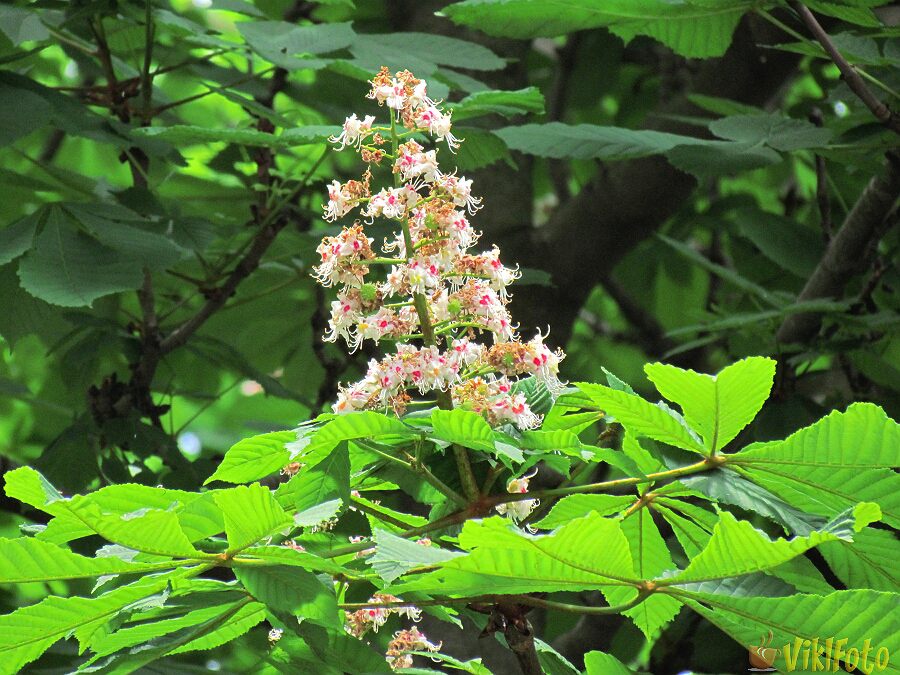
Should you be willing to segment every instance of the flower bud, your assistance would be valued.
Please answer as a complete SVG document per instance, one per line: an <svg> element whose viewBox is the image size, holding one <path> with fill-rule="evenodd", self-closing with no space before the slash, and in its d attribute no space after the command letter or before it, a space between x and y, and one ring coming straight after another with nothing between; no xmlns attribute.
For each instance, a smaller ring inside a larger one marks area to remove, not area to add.
<svg viewBox="0 0 900 675"><path fill-rule="evenodd" d="M377 298L378 290L375 284L368 283L364 283L360 288L360 295L361 299L367 302L372 302Z"/></svg>

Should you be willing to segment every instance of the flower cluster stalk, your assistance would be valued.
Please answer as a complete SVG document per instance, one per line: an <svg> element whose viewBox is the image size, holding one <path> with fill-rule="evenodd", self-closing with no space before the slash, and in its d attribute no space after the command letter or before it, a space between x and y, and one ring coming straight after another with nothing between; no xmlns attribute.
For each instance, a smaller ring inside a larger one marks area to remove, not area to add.
<svg viewBox="0 0 900 675"><path fill-rule="evenodd" d="M531 410L524 394L515 389L516 379L534 376L552 390L559 390L558 367L565 354L547 347L541 332L528 342L521 341L507 307L510 297L506 287L519 277L518 269L502 265L498 247L476 254L469 252L481 237L468 220L479 210L481 199L472 194L472 180L440 169L436 149L426 150L419 142L429 136L455 150L461 141L452 134L451 114L428 96L427 83L404 70L393 75L384 67L373 79L368 97L389 110L389 123L379 126L373 115L347 117L341 134L330 139L342 149L354 148L368 166L359 180L330 182L324 220L335 223L356 210L362 217L343 227L337 236L326 236L317 250L322 258L314 273L323 286L340 288L332 304L326 340L343 339L353 351L367 341L393 343L395 352L371 361L362 381L341 387L333 411L343 413L359 410L391 410L401 415L422 396L434 400L441 409L463 408L480 414L493 426L511 425L523 430L538 426L541 418ZM474 501L481 496L467 449L453 446L465 498ZM396 221L399 230L376 251L367 230L377 220ZM376 184L378 168L390 169L391 180L381 187Z"/></svg>

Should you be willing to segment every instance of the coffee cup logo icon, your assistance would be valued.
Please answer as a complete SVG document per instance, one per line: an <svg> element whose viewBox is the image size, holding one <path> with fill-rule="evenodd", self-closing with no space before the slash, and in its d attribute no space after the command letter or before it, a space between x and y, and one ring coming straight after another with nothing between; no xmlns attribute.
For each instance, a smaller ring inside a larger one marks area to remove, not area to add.
<svg viewBox="0 0 900 675"><path fill-rule="evenodd" d="M776 659L781 653L781 649L773 648L769 646L774 638L772 630L766 635L761 636L758 645L751 645L749 648L749 660L750 666L749 670L753 672L773 672L776 670L773 666Z"/></svg>

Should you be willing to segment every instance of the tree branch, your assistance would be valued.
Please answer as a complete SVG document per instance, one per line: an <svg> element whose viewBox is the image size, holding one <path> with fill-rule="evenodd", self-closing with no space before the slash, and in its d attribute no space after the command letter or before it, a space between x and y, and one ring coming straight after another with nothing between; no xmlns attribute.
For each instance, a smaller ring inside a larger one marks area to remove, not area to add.
<svg viewBox="0 0 900 675"><path fill-rule="evenodd" d="M534 641L534 630L529 620L524 615L513 620L507 620L503 633L509 648L517 659L524 675L542 675L544 671L539 661Z"/></svg>
<svg viewBox="0 0 900 675"><path fill-rule="evenodd" d="M197 313L169 334L160 344L160 353L164 355L185 344L188 338L206 322L215 312L219 310L234 293L240 283L257 268L265 252L288 222L287 218L279 217L259 230L253 239L250 249L238 263L222 285L210 292L206 302Z"/></svg>
<svg viewBox="0 0 900 675"><path fill-rule="evenodd" d="M205 303L196 314L170 333L160 344L160 353L164 355L181 346L217 311L222 308L241 282L257 269L264 254L288 221L278 208L270 211L267 207L268 190L260 192L259 199L253 209L254 218L259 228L248 249L222 285L210 292ZM276 68L265 96L258 99L261 104L271 108L277 95L287 85L287 73L284 69ZM268 187L271 183L270 171L274 161L273 153L266 148L261 148L256 155L258 180ZM312 4L297 0L284 12L284 21L295 22L311 10ZM259 130L273 132L274 128L267 120L260 118L258 125ZM309 172L301 187L312 177L313 171Z"/></svg>
<svg viewBox="0 0 900 675"><path fill-rule="evenodd" d="M676 169L661 156L605 164L580 192L555 210L547 224L524 233L492 233L485 227L485 236L491 236L524 266L537 267L550 272L554 286L531 286L518 288L511 303L524 331L550 323L553 330L552 338L562 344L568 340L574 321L596 284L612 274L618 263L680 208L697 187L694 178ZM749 16L743 19L730 48L723 57L702 61L692 74L688 92L714 95L754 105L766 105L782 88L785 81L794 73L798 59L797 55L773 53L764 46L780 40L780 30ZM678 120L680 116L695 115L697 111L681 92L660 105L648 127L660 131L696 135L697 129ZM502 208L514 215L525 217L513 207L521 198L500 198ZM505 176L507 183L515 186L521 172ZM503 195L511 188L499 187L496 194ZM491 167L498 179L502 177L498 167Z"/></svg>
<svg viewBox="0 0 900 675"><path fill-rule="evenodd" d="M869 109L879 122L896 133L900 134L900 118L895 114L880 100L873 93L856 70L841 54L827 33L822 27L809 9L798 0L790 0L789 4L795 11L841 72L842 78L853 92Z"/></svg>
<svg viewBox="0 0 900 675"><path fill-rule="evenodd" d="M881 226L893 208L900 194L900 153L892 152L887 155L887 172L883 175L873 177L847 216L841 228L830 242L821 260L798 297L798 303L823 298L837 298L842 294L844 287L866 258L871 246L882 235ZM781 325L777 333L777 341L783 344L803 343L813 337L820 327L821 315L813 313L801 313L788 316Z"/></svg>

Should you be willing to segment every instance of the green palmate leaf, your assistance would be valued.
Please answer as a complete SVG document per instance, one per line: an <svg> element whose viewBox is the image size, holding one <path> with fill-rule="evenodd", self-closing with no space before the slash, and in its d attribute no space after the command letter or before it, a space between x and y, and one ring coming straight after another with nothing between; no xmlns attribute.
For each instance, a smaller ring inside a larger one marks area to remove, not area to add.
<svg viewBox="0 0 900 675"><path fill-rule="evenodd" d="M461 170L470 171L488 166L503 159L508 163L512 161L506 144L497 135L492 132L472 127L465 127L459 126L454 129L463 137L464 141L456 153L456 165Z"/></svg>
<svg viewBox="0 0 900 675"><path fill-rule="evenodd" d="M546 675L579 675L579 670L570 662L548 644L541 640L536 638L534 642L540 664Z"/></svg>
<svg viewBox="0 0 900 675"><path fill-rule="evenodd" d="M350 49L359 62L370 71L384 65L393 70L408 68L421 77L435 71L435 64L471 70L496 70L505 67L505 61L483 45L434 33L398 32L399 33L357 35ZM420 74L416 67L420 62L425 68Z"/></svg>
<svg viewBox="0 0 900 675"><path fill-rule="evenodd" d="M579 459L583 461L605 462L619 469L627 476L641 476L642 472L636 463L624 453L583 443L578 438L575 433L567 429L555 429L553 430L540 430L523 432L522 436L521 447L526 449L546 451L556 451Z"/></svg>
<svg viewBox="0 0 900 675"><path fill-rule="evenodd" d="M165 127L147 127L136 129L132 132L140 137L163 140L176 144L207 143L222 142L242 145L281 148L323 143L327 141L328 137L340 131L339 127L323 126L304 126L287 130L279 135L248 129L209 128L196 126L173 125Z"/></svg>
<svg viewBox="0 0 900 675"><path fill-rule="evenodd" d="M460 545L471 553L442 562L438 570L422 575L396 587L395 591L415 590L453 595L473 595L485 593L519 593L560 590L574 590L622 585L625 580L634 580L633 567L628 543L617 521L590 514L568 524L550 535L527 536L511 528L508 520L498 517L466 523L460 536Z"/></svg>
<svg viewBox="0 0 900 675"><path fill-rule="evenodd" d="M702 179L727 174L733 174L761 168L780 163L783 159L781 155L770 147L750 142L711 140L704 144L683 144L668 150L665 155L670 164L683 171Z"/></svg>
<svg viewBox="0 0 900 675"><path fill-rule="evenodd" d="M0 583L19 583L93 577L109 574L124 574L154 571L171 567L171 563L131 563L113 557L91 558L80 555L50 543L31 538L8 539L0 537Z"/></svg>
<svg viewBox="0 0 900 675"><path fill-rule="evenodd" d="M195 643L225 627L238 615L249 610L245 608L252 603L247 597L229 605L218 605L191 612L182 617L147 623L117 631L113 636L112 644L101 643L107 649L126 642L130 645L139 645L131 649L123 645L120 651L104 658L99 655L82 665L77 672L98 672L122 675L136 671L146 665L191 643Z"/></svg>
<svg viewBox="0 0 900 675"><path fill-rule="evenodd" d="M285 444L296 441L296 433L291 430L264 434L241 440L229 449L214 474L204 481L204 485L216 480L233 483L249 483L267 476L284 467L290 459L290 451L285 448Z"/></svg>
<svg viewBox="0 0 900 675"><path fill-rule="evenodd" d="M795 592L812 593L823 595L833 592L835 588L825 580L824 576L807 556L799 556L768 570L763 574L770 579L783 581L793 589L787 593L770 593L770 595L788 595ZM854 535L855 540L868 530L864 530ZM834 542L829 542L819 546L830 546ZM840 542L850 546L849 542Z"/></svg>
<svg viewBox="0 0 900 675"><path fill-rule="evenodd" d="M801 651L814 640L823 648L826 640L833 637L832 646L836 649L836 640L847 640L841 646L845 653L854 648L857 654L868 653L868 668L874 670L876 652L883 648L891 655L900 649L900 634L896 631L895 618L899 599L897 594L865 590L836 591L826 596L810 595L796 595L778 598L754 597L730 597L725 595L688 594L679 592L679 598L742 645L759 645L760 637L772 632L771 647L784 650L778 661L779 669L805 671L812 665L805 665ZM882 672L891 673L900 672L900 667L891 661ZM822 654L819 670L826 670ZM830 670L835 665L833 660L829 665Z"/></svg>
<svg viewBox="0 0 900 675"><path fill-rule="evenodd" d="M760 357L750 357L730 365L715 376L706 375L660 363L648 364L644 369L649 379L654 383L661 394L681 407L688 424L704 437L706 450L713 452L718 451L734 438L757 414L768 397L773 383L776 363L772 359Z"/></svg>
<svg viewBox="0 0 900 675"><path fill-rule="evenodd" d="M790 151L799 149L823 147L833 135L829 129L816 126L809 121L764 114L762 115L737 115L713 121L709 126L710 130L720 138L754 144L765 144L778 151Z"/></svg>
<svg viewBox="0 0 900 675"><path fill-rule="evenodd" d="M770 305L781 309L789 303L791 298L780 293L770 291L758 284L744 277L732 269L713 262L692 247L684 243L663 235L656 235L660 239L690 261L707 270L721 279Z"/></svg>
<svg viewBox="0 0 900 675"><path fill-rule="evenodd" d="M714 3L700 0L672 3L661 0L587 0L574 4L565 0L466 0L444 8L444 12L455 22L476 28L492 35L520 38L552 37L575 31L604 26L627 41L638 35L648 35L662 42L681 55L693 57L721 56L730 44L732 34L740 18L753 4L745 0L733 0Z"/></svg>
<svg viewBox="0 0 900 675"><path fill-rule="evenodd" d="M624 160L664 153L679 145L692 144L706 145L708 141L685 136L649 130L634 130L617 127L606 127L586 124L572 125L556 122L544 124L533 124L499 129L495 133L504 140L509 148L541 157L587 159Z"/></svg>
<svg viewBox="0 0 900 675"><path fill-rule="evenodd" d="M160 637L169 635L178 631L203 624L226 613L236 610L245 603L239 602L223 606L220 602L191 611L181 616L146 622L122 628L112 633L101 636L91 642L91 650L98 656L105 656L126 648L154 641L158 644ZM115 672L123 672L122 663L117 663ZM145 645L141 651L149 649L151 645ZM172 645L171 650L182 645ZM206 602L214 602L211 598Z"/></svg>
<svg viewBox="0 0 900 675"><path fill-rule="evenodd" d="M79 231L77 224L60 207L51 207L48 211L43 230L36 238L34 248L25 255L20 264L19 275L23 288L33 295L52 304L72 307L90 305L95 299L111 293L138 288L142 282L141 265L136 265L134 259Z"/></svg>
<svg viewBox="0 0 900 675"><path fill-rule="evenodd" d="M704 549L712 534L694 521L681 515L673 510L654 501L651 508L658 513L667 521L686 555L689 559L694 557Z"/></svg>
<svg viewBox="0 0 900 675"><path fill-rule="evenodd" d="M66 499L39 473L28 467L21 467L5 475L5 490L7 495L57 517L57 529L65 531L65 537L52 539L58 541L81 537L91 533L99 534L108 540L136 550L173 557L203 557L193 546L182 528L178 514L169 507L180 506L177 499L184 496L192 501L202 498L199 494L130 485L110 486L90 495ZM215 523L210 531L191 532L199 538L220 532ZM202 512L197 510L193 519L189 517L187 521L199 525Z"/></svg>
<svg viewBox="0 0 900 675"><path fill-rule="evenodd" d="M274 495L281 505L301 513L309 509L337 499L346 503L350 498L350 462L348 448L346 442L341 442L338 446L329 452L326 457L317 463L310 469L302 471L287 482L280 485Z"/></svg>
<svg viewBox="0 0 900 675"><path fill-rule="evenodd" d="M96 503L92 502L89 497L76 496L66 506L69 514L89 528L109 541L140 551L172 557L200 558L205 556L194 548L182 529L176 512L151 509L143 509L130 514L104 514Z"/></svg>
<svg viewBox="0 0 900 675"><path fill-rule="evenodd" d="M796 593L797 589L792 585L763 573L755 573L738 577L686 584L678 588L692 592L718 595L737 596L786 597ZM833 592L833 588L828 587L824 594Z"/></svg>
<svg viewBox="0 0 900 675"><path fill-rule="evenodd" d="M592 513L602 516L615 514L627 508L635 501L633 497L623 495L591 494L571 495L559 500L545 517L534 525L541 529L553 529L576 519Z"/></svg>
<svg viewBox="0 0 900 675"><path fill-rule="evenodd" d="M455 671L460 671L474 675L492 675L492 672L482 664L482 659L474 659L464 662L445 654L438 653L428 654L435 662L446 664ZM403 669L407 673L428 673L429 675L435 671L431 670ZM535 640L536 649L538 650L540 660L540 648L537 643L540 641ZM546 670L546 665L542 662L541 664Z"/></svg>
<svg viewBox="0 0 900 675"><path fill-rule="evenodd" d="M59 308L40 300L27 292L21 286L14 264L0 265L0 293L6 300L5 312L0 315L0 334L12 348L22 338L31 334L46 336L62 335L70 326L65 320ZM21 391L22 396L27 395L28 391Z"/></svg>
<svg viewBox="0 0 900 675"><path fill-rule="evenodd" d="M737 576L770 569L787 561L824 542L842 539L850 542L854 533L880 517L879 508L875 504L863 503L837 517L823 527L821 531L815 531L806 536L789 539L772 539L746 521L739 521L728 512L721 512L719 521L707 546L693 559L685 570L665 580L663 584L694 582Z"/></svg>
<svg viewBox="0 0 900 675"><path fill-rule="evenodd" d="M334 517L340 510L343 503L341 499L333 499L307 508L294 514L293 519L294 526L303 527L309 527L318 525L327 521Z"/></svg>
<svg viewBox="0 0 900 675"><path fill-rule="evenodd" d="M374 529L374 539L376 546L376 553L366 560L385 582L390 583L407 572L414 569L431 566L451 559L459 555L435 546L421 544L395 535L383 529Z"/></svg>
<svg viewBox="0 0 900 675"><path fill-rule="evenodd" d="M598 651L591 651L585 654L584 660L586 671L586 675L634 675L634 671L627 667L612 655Z"/></svg>
<svg viewBox="0 0 900 675"><path fill-rule="evenodd" d="M176 511L180 526L190 541L193 542L224 532L224 521L221 511L215 501L215 492L211 491L199 494L197 499L191 501Z"/></svg>
<svg viewBox="0 0 900 675"><path fill-rule="evenodd" d="M52 507L53 503L63 499L62 495L40 473L29 467L21 467L4 474L4 491L7 496L28 505L56 516L59 509Z"/></svg>
<svg viewBox="0 0 900 675"><path fill-rule="evenodd" d="M453 113L453 119L457 121L489 114L498 114L508 117L515 115L529 113L542 114L544 110L544 99L539 89L535 87L529 87L521 90L511 91L488 90L473 93L456 103L448 104Z"/></svg>
<svg viewBox="0 0 900 675"><path fill-rule="evenodd" d="M793 507L768 490L727 469L720 469L680 479L681 484L690 489L695 490L717 502L737 506L749 511L758 513L784 526L792 533L803 535L818 528L827 521L824 517L811 515Z"/></svg>
<svg viewBox="0 0 900 675"><path fill-rule="evenodd" d="M729 463L740 468L746 476L795 507L811 513L832 516L860 501L876 502L881 508L884 520L894 527L900 526L900 476L891 469L898 464L897 449L900 445L900 426L886 415L882 409L872 404L861 403L850 406L846 412L834 412L816 423L797 432L784 440L753 444L742 451L729 457Z"/></svg>
<svg viewBox="0 0 900 675"><path fill-rule="evenodd" d="M804 227L789 218L755 209L745 209L738 212L735 217L740 234L749 240L768 258L783 268L804 279L809 277L821 258L824 251L824 246L820 234L811 228Z"/></svg>
<svg viewBox="0 0 900 675"><path fill-rule="evenodd" d="M844 32L831 35L831 39L841 54L855 65L889 66L897 64L896 55L893 59L888 50L882 55L877 42L870 37L857 35L850 32ZM778 49L820 58L830 58L818 42L808 41L776 45ZM861 17L860 13L868 10L854 8L842 7L840 11L855 13L857 19ZM826 5L822 2L822 6L839 7L838 5Z"/></svg>
<svg viewBox="0 0 900 675"><path fill-rule="evenodd" d="M316 657L316 663L337 667L341 673L365 675L391 671L386 665L383 653L378 653L362 641L348 634L343 628L332 630L307 622L303 622L295 629L309 646Z"/></svg>
<svg viewBox="0 0 900 675"><path fill-rule="evenodd" d="M265 604L272 611L278 613L287 613L297 617L302 621L309 621L338 629L341 625L337 603L333 589L327 587L311 572L291 566L242 566L235 569L235 574L254 598Z"/></svg>
<svg viewBox="0 0 900 675"><path fill-rule="evenodd" d="M638 438L638 434L631 432L627 432L624 437L622 443L622 453L631 460L639 467L640 475L657 472L667 468L660 458L658 452L652 453L643 446Z"/></svg>
<svg viewBox="0 0 900 675"><path fill-rule="evenodd" d="M548 387L546 383L534 376L530 376L518 380L514 383L512 389L513 393L524 395L529 406L534 413L541 415L546 414L552 407L555 401L556 395Z"/></svg>
<svg viewBox="0 0 900 675"><path fill-rule="evenodd" d="M203 498L203 494L181 490L154 487L132 483L107 486L94 493L78 497L79 500L84 500L97 505L105 513L125 514L135 512L142 508L147 508L176 511L181 508Z"/></svg>
<svg viewBox="0 0 900 675"><path fill-rule="evenodd" d="M59 205L68 215L76 221L81 228L102 244L111 248L135 261L154 269L164 268L187 256L189 252L176 243L171 236L164 231L155 231L156 222L147 220L129 209L116 205L97 203L71 203Z"/></svg>
<svg viewBox="0 0 900 675"><path fill-rule="evenodd" d="M524 449L548 451L557 451L572 455L582 459L588 459L593 455L580 440L576 434L571 431L563 429L555 429L553 430L527 430L522 433L521 445Z"/></svg>
<svg viewBox="0 0 900 675"><path fill-rule="evenodd" d="M822 0L808 0L808 6L816 12L862 26L875 28L883 25L870 8L861 6L847 6L838 2L830 2ZM846 53L840 44L838 47L842 54Z"/></svg>
<svg viewBox="0 0 900 675"><path fill-rule="evenodd" d="M693 559L706 547L719 520L717 516L711 512L685 501L660 496L653 499L649 507L662 515L670 525L679 543L689 559ZM807 558L799 556L766 571L766 573L785 581L798 591L815 593L830 592L834 589L825 581L821 574ZM825 521L821 520L815 527L805 527L801 533L806 534L825 525ZM735 491L740 491L741 487L735 486ZM703 583L721 583L717 581ZM860 536L864 531L854 536Z"/></svg>
<svg viewBox="0 0 900 675"><path fill-rule="evenodd" d="M7 36L14 46L27 41L41 41L49 38L49 32L41 21L38 12L22 7L9 6L0 8L0 31Z"/></svg>
<svg viewBox="0 0 900 675"><path fill-rule="evenodd" d="M431 419L434 431L434 437L447 442L461 445L465 447L490 452L494 451L494 434L484 417L477 413L458 409L449 411L435 410L432 414Z"/></svg>
<svg viewBox="0 0 900 675"><path fill-rule="evenodd" d="M72 502L79 506L89 504L96 506L103 515L121 518L134 518L149 509L174 513L181 529L190 542L223 532L223 521L221 513L213 500L214 492L198 493L158 488L136 484L122 484L105 487L94 493L73 498ZM51 500L42 509L59 515L53 519L47 529L39 538L56 543L68 541L89 535L94 531L65 508L68 502L64 500L58 504Z"/></svg>
<svg viewBox="0 0 900 675"><path fill-rule="evenodd" d="M900 558L900 543L894 533L882 530L868 528L854 535L852 544L844 541L830 542L820 545L819 550L837 577L849 588L869 588L883 591L900 592L900 577L897 572L897 562Z"/></svg>
<svg viewBox="0 0 900 675"><path fill-rule="evenodd" d="M18 672L25 665L35 660L54 643L74 633L82 644L86 643L98 628L128 606L165 588L168 581L160 577L153 579L145 579L135 584L119 588L96 598L69 597L65 598L50 596L36 604L21 608L7 615L0 616L0 672L4 675Z"/></svg>
<svg viewBox="0 0 900 675"><path fill-rule="evenodd" d="M590 397L591 401L602 408L607 414L615 417L628 431L684 449L699 452L703 452L703 446L680 420L675 417L672 412L652 404L638 396L597 384L587 383L576 383L577 387Z"/></svg>
<svg viewBox="0 0 900 675"><path fill-rule="evenodd" d="M292 520L275 499L268 489L259 484L255 484L216 492L215 501L224 515L224 527L228 543L228 553L234 553L250 546L258 541L292 525Z"/></svg>
<svg viewBox="0 0 900 675"><path fill-rule="evenodd" d="M46 215L45 210L40 210L15 222L0 231L0 266L8 263L31 249L36 232L42 225Z"/></svg>
<svg viewBox="0 0 900 675"><path fill-rule="evenodd" d="M0 82L0 139L0 146L6 146L44 126L49 122L52 114L52 108L46 100L36 93L15 87L11 82Z"/></svg>
<svg viewBox="0 0 900 675"><path fill-rule="evenodd" d="M238 29L252 50L275 65L291 70L307 67L322 67L323 63L317 60L300 59L296 57L307 54L318 55L336 51L349 46L355 40L355 35L349 23L322 24L298 26L292 23L280 21L253 21L238 24Z"/></svg>
<svg viewBox="0 0 900 675"><path fill-rule="evenodd" d="M654 521L650 510L642 508L622 522L622 530L629 542L636 575L642 579L649 579L660 576L666 571L675 569L669 550ZM680 610L680 604L672 598L656 593L647 598L641 603L625 612L651 643L655 640L669 622L673 620Z"/></svg>
<svg viewBox="0 0 900 675"><path fill-rule="evenodd" d="M361 496L352 496L353 503L361 505L366 509L365 514L374 531L376 525L394 532L423 526L428 522L427 518L395 510L385 506L378 501L369 500ZM393 523L385 522L385 518L397 522Z"/></svg>
<svg viewBox="0 0 900 675"><path fill-rule="evenodd" d="M265 606L257 602L251 602L240 607L237 612L228 616L227 620L213 630L192 640L186 644L170 651L173 655L191 651L212 649L239 637L263 621L266 617Z"/></svg>
<svg viewBox="0 0 900 675"><path fill-rule="evenodd" d="M299 461L306 461L309 456L323 457L342 441L366 438L388 437L397 436L403 438L411 438L415 436L414 431L397 419L376 412L365 411L345 414L336 417L315 432L310 443L302 456L298 457Z"/></svg>
<svg viewBox="0 0 900 675"><path fill-rule="evenodd" d="M252 559L254 564L259 560L271 565L293 566L316 572L322 572L332 574L350 574L349 570L329 559L320 557L311 553L284 546L258 546L244 549L237 560L240 565L244 559Z"/></svg>

